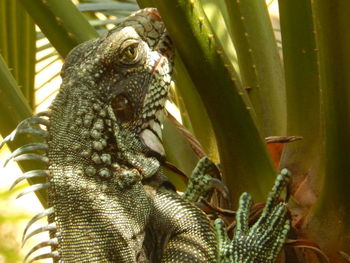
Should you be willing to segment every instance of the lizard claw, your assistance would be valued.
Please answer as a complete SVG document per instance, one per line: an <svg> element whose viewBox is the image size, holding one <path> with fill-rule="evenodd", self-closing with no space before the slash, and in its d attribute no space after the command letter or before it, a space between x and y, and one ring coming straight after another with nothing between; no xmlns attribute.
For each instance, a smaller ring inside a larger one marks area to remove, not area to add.
<svg viewBox="0 0 350 263"><path fill-rule="evenodd" d="M210 188L213 188L220 192L223 197L223 198L228 199L229 197L229 191L226 185L220 180L216 178L211 178L209 182Z"/></svg>

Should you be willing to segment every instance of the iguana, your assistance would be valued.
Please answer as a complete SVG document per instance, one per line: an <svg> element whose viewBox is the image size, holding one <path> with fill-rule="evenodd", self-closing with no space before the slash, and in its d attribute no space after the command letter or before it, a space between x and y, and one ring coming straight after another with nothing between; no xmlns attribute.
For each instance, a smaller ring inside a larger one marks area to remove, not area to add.
<svg viewBox="0 0 350 263"><path fill-rule="evenodd" d="M166 158L162 144L161 120L171 78L174 49L159 15L155 9L147 8L133 13L100 38L88 41L74 48L67 57L61 72L62 84L58 94L48 111L37 114L19 124L13 133L6 137L2 145L22 133L36 134L45 138L45 143L34 143L20 147L10 157L16 161L27 160L41 161L47 164L47 170L35 170L25 173L15 184L27 178L44 177L45 183L30 186L25 192L47 189L49 207L32 219L25 228L24 241L37 233L48 231L51 239L35 246L26 256L30 263L42 258L52 258L54 262L118 262L122 263L143 262L256 262L269 263L274 261L283 244L290 224L285 218L286 210L284 203L278 203L278 197L289 176L285 170L278 178L261 218L250 230L247 221L252 198L247 194L242 195L237 215L237 227L232 241L227 237L222 221L217 220L214 226L205 214L193 204L204 191L200 182L209 182L210 178L205 169L209 159L203 159L191 177L191 186L183 197L178 194L162 173L161 165ZM34 223L45 216L49 223L28 233ZM46 246L51 248L51 252L32 256L39 249ZM41 150L46 154L37 154Z"/></svg>

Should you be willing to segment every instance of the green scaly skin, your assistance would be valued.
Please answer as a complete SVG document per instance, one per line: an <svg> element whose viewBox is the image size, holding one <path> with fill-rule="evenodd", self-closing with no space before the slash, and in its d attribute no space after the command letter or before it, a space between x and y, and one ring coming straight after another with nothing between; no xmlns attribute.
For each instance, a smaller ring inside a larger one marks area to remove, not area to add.
<svg viewBox="0 0 350 263"><path fill-rule="evenodd" d="M49 207L30 221L25 229L24 242L37 233L49 231L50 240L42 242L29 251L26 258L31 262L44 258L52 258L54 262L104 262L109 263L160 262L164 263L187 262L224 262L244 262L231 257L231 253L246 256L249 262L274 262L267 261L251 261L250 250L260 249L267 250L273 249L275 255L280 249L285 233L275 235L266 243L256 238L261 224L263 229L271 225L285 226L285 208L266 209L265 215L251 235L242 231L234 237L234 242L229 243L225 237L218 244L215 230L207 216L192 203L211 187L210 167L214 167L208 159L198 165L191 177L191 184L185 196L181 197L175 192L162 174L161 164L165 159L161 136L160 122L171 79L173 48L159 15L155 9L143 9L131 15L104 36L81 44L69 54L62 69L62 83L59 93L48 112L41 113L22 122L11 135L6 138L2 144L15 138L17 134L25 133L41 135L47 142L27 145L20 148L11 156L15 161L28 160L44 162L48 165L47 170L37 170L26 173L15 182L16 184L25 179L43 177L46 183L31 186L21 194L47 188ZM31 231L33 223L44 217L48 217L48 225ZM244 204L250 197L244 197L238 214L246 218L249 205ZM49 246L52 252L32 256L38 249ZM217 250L227 243L229 253ZM244 245L253 242L256 246ZM247 223L241 219L241 226Z"/></svg>

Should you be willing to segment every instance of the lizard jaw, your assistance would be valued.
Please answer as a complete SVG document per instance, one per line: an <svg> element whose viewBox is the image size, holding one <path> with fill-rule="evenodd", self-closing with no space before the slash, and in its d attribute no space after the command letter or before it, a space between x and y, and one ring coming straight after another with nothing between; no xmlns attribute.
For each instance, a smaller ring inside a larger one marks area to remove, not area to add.
<svg viewBox="0 0 350 263"><path fill-rule="evenodd" d="M165 157L165 150L163 146L162 137L161 119L162 115L163 109L160 109L154 113L154 119L151 119L144 124L140 135L139 135L144 144L154 152L158 154L163 158ZM166 56L160 55L159 59L155 63L151 74L153 75L157 73L159 68L161 68L163 63L167 63L168 60ZM160 98L160 100L158 103L164 107L165 98ZM164 90L168 88L163 87Z"/></svg>

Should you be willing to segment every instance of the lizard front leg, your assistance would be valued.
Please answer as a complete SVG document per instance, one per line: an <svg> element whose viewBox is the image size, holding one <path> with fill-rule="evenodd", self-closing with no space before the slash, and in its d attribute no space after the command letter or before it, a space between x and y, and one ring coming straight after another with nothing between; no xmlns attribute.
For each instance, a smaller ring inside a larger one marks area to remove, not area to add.
<svg viewBox="0 0 350 263"><path fill-rule="evenodd" d="M217 262L217 243L215 233L212 224L206 215L198 208L191 203L183 199L175 193L163 188L161 188L153 192L152 201L152 209L150 221L152 234L154 237L153 242L159 246L152 249L157 251L153 258L154 262L169 263L191 262L192 263L202 263L206 262L211 263ZM147 233L146 238L147 241Z"/></svg>
<svg viewBox="0 0 350 263"><path fill-rule="evenodd" d="M149 232L152 237L146 237L146 243L148 238L154 245L147 249L150 251L156 251L156 254L151 252L150 258L155 262L169 263L184 262L204 263L205 262L216 262L217 254L217 243L213 227L208 217L198 208L193 203L212 188L217 188L226 195L229 192L221 181L210 176L219 172L217 167L208 157L204 157L199 161L190 178L188 188L181 197L174 192L161 187L157 187L145 186L146 192L148 192L152 203L152 209L150 221L151 224Z"/></svg>

